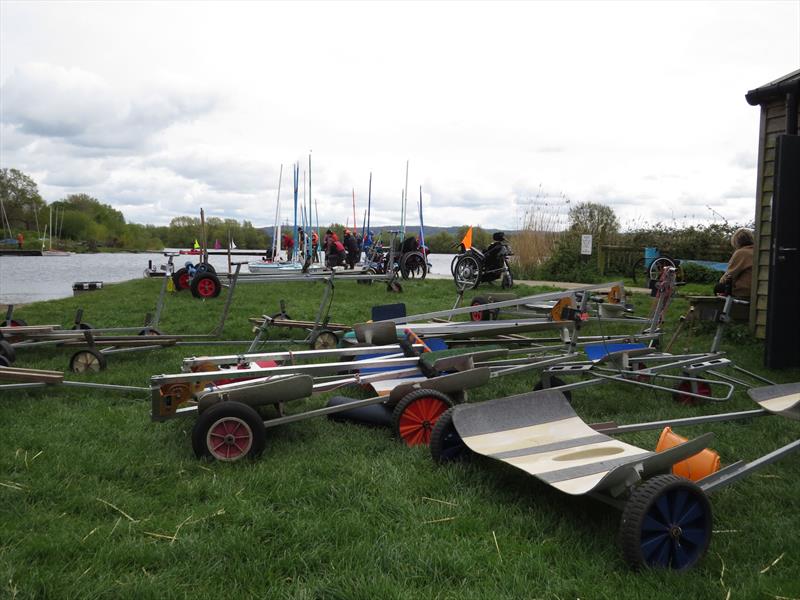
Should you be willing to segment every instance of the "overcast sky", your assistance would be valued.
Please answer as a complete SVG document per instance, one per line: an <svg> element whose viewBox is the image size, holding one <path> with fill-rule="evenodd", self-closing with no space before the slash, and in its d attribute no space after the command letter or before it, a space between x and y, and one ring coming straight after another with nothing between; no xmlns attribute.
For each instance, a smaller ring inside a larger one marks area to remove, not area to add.
<svg viewBox="0 0 800 600"><path fill-rule="evenodd" d="M368 3L28 3L0 3L0 166L20 169L35 178L47 202L84 191L121 210L130 222L165 224L176 215L206 214L272 224L280 167L283 163L283 219L290 214L291 164L312 154L312 189L323 222L352 220L351 193L355 187L359 227L366 204L369 173L373 173L373 223L398 223L406 160L410 160L409 195L414 203L423 187L426 224L515 228L526 205L538 194L609 204L625 223L719 220L711 209L733 223L753 220L759 109L746 104L744 93L800 67L800 2L758 2ZM418 219L416 204L409 208L409 221Z"/></svg>

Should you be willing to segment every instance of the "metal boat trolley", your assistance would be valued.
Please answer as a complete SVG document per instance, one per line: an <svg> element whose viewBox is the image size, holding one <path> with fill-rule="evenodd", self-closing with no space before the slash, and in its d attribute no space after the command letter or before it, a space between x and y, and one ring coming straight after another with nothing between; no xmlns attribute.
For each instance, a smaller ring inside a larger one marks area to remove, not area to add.
<svg viewBox="0 0 800 600"><path fill-rule="evenodd" d="M707 454L717 454L706 448L713 438L711 431L690 441L680 438L664 445L662 451L652 452L612 438L608 434L667 428L661 435L665 440L671 426L683 426L775 415L800 421L800 382L749 389L749 395L761 407L754 410L618 426L614 424L588 425L573 410L564 394L556 390L545 390L473 404L459 405L443 414L434 426L430 446L433 459L440 463L447 463L475 453L505 462L570 495L589 495L622 510L619 539L625 561L633 568L657 567L681 570L690 568L702 558L709 546L712 532L712 512L707 495L799 449L800 438L750 462L738 461L719 470L718 454L712 468Z"/></svg>

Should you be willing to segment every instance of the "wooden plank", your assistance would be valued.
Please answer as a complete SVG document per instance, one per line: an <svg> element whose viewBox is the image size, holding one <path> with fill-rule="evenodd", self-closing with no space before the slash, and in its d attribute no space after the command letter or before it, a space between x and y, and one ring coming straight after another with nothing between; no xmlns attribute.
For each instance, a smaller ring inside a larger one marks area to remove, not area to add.
<svg viewBox="0 0 800 600"><path fill-rule="evenodd" d="M759 280L757 288L757 292L758 296L766 298L768 295L768 280Z"/></svg>
<svg viewBox="0 0 800 600"><path fill-rule="evenodd" d="M765 339L766 335L766 327L761 325L756 325L756 326L754 330L754 334L757 339Z"/></svg>
<svg viewBox="0 0 800 600"><path fill-rule="evenodd" d="M767 311L767 308L768 301L767 297L759 296L756 305L757 310Z"/></svg>
<svg viewBox="0 0 800 600"><path fill-rule="evenodd" d="M776 134L782 134L786 133L786 122L785 111L784 114L779 115L775 117L771 115L768 116L766 127L766 133L769 134L775 133Z"/></svg>
<svg viewBox="0 0 800 600"><path fill-rule="evenodd" d="M64 372L33 369L29 369L10 367L0 367L0 380L34 383L59 383L63 381L64 377Z"/></svg>
<svg viewBox="0 0 800 600"><path fill-rule="evenodd" d="M766 151L765 150L764 161L765 163L769 161L774 161L775 159L775 150L776 149L772 148Z"/></svg>
<svg viewBox="0 0 800 600"><path fill-rule="evenodd" d="M8 336L19 336L27 334L48 333L61 329L61 325L38 325L36 326L3 327L0 327L0 334Z"/></svg>
<svg viewBox="0 0 800 600"><path fill-rule="evenodd" d="M761 325L766 326L767 318L767 312L765 311L761 311L757 309L756 321L756 325Z"/></svg>

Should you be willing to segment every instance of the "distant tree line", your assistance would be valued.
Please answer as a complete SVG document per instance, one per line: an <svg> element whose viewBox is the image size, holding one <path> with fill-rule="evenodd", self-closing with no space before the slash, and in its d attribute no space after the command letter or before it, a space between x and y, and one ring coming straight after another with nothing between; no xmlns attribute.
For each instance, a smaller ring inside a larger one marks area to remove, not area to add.
<svg viewBox="0 0 800 600"><path fill-rule="evenodd" d="M49 205L41 196L36 183L31 177L16 169L0 168L0 199L2 203L0 214L4 238L15 238L18 233L23 233L26 247L37 247L43 240L55 240L54 245L74 250L87 249L161 250L165 247L189 248L202 237L200 219L196 217L175 217L167 227L127 223L121 212L93 197L83 193L71 194ZM239 247L264 248L268 245L268 237L248 221L239 222L235 220L212 217L206 219L206 238L212 247L217 239L226 248L230 236Z"/></svg>
<svg viewBox="0 0 800 600"><path fill-rule="evenodd" d="M77 250L84 249L92 251L100 249L137 250L161 250L166 247L183 248L191 247L196 239L201 241L201 223L198 217L182 216L173 218L167 226L159 226L128 223L120 211L85 193L71 194L49 204L43 199L33 178L17 169L0 168L0 199L2 203L2 238L13 238L20 232L24 233L26 247L34 248L42 244L42 238L55 240L53 246ZM271 235L248 221L210 217L205 220L205 237L211 248L217 240L224 249L231 238L239 248L263 249L272 245ZM454 233L441 231L425 238L426 245L435 253L454 253L470 227L464 224ZM480 248L486 248L491 241L491 233L476 225L473 229L473 244ZM341 238L345 227L337 222L322 228L322 235L329 227ZM381 227L373 227L373 232L388 243L390 234ZM419 236L418 228L408 228L406 236ZM284 226L281 231L293 235L293 229ZM45 226L50 227L51 215L53 224L45 236Z"/></svg>

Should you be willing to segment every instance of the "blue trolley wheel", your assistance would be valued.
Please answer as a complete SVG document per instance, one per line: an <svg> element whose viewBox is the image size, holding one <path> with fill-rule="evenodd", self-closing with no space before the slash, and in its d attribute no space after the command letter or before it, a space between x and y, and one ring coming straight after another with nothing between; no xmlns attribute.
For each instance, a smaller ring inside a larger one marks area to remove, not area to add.
<svg viewBox="0 0 800 600"><path fill-rule="evenodd" d="M692 481L673 475L657 475L633 489L623 511L620 527L620 540L624 559L633 570L644 568L667 568L675 570L687 570L703 558L709 546L712 530L712 513L710 503L704 491Z"/></svg>
<svg viewBox="0 0 800 600"><path fill-rule="evenodd" d="M469 456L472 452L463 441L455 427L453 421L453 414L454 408L450 408L439 417L432 430L430 440L430 448L432 457L435 462L442 464L463 459Z"/></svg>

